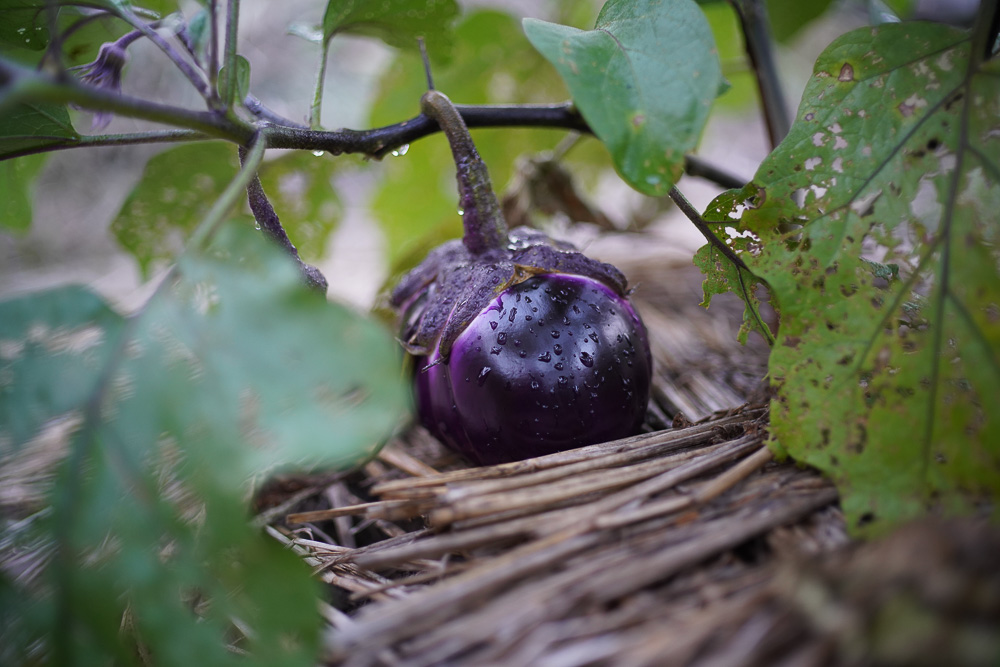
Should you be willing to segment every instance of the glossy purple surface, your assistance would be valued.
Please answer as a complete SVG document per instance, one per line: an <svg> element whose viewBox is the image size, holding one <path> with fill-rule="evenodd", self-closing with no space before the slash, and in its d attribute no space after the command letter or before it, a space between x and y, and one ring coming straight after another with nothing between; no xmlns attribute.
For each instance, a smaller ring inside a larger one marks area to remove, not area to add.
<svg viewBox="0 0 1000 667"><path fill-rule="evenodd" d="M439 360L436 353L419 361L415 381L419 414L424 425L440 439L478 464L489 464L518 460L632 435L642 423L648 401L651 375L651 358L646 330L629 302L598 281L583 276L544 273L509 288L482 310L455 342L448 361L420 369Z"/></svg>

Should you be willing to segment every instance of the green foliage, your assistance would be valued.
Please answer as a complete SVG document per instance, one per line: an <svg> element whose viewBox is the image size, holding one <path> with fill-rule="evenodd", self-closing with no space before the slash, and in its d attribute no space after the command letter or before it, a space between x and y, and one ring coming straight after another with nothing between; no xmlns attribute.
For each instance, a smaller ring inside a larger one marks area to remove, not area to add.
<svg viewBox="0 0 1000 667"><path fill-rule="evenodd" d="M245 57L237 55L235 59L235 75L231 82L229 68L224 66L220 69L218 86L221 97L226 100L227 105L232 106L236 100L244 100L249 92L250 64Z"/></svg>
<svg viewBox="0 0 1000 667"><path fill-rule="evenodd" d="M744 303L744 315L736 337L739 343L746 345L750 331L757 331L768 343L773 343L773 335L761 315L758 287L765 285L758 277L735 264L725 257L719 249L709 243L698 250L694 257L694 264L699 267L706 276L703 285L703 299L700 305L708 308L713 296L732 292L740 296ZM747 252L753 241L745 238L727 240L727 245L737 252Z"/></svg>
<svg viewBox="0 0 1000 667"><path fill-rule="evenodd" d="M524 38L518 22L508 14L495 11L470 12L455 28L455 45L450 63L434 71L435 86L460 104L517 103L550 103L565 99L565 88L558 76ZM404 156L384 159L373 208L387 239L390 263L397 268L417 263L430 248L446 239L462 235L461 218L456 214L457 198L452 155L444 137L432 137L411 146ZM555 147L566 132L536 129L526 130L472 129L476 145L489 168L494 187L501 190L512 175L518 156ZM375 126L398 122L419 112L419 100L427 86L420 58L402 53L384 78L371 121ZM601 160L599 143L591 141L574 149L572 157L576 162Z"/></svg>
<svg viewBox="0 0 1000 667"><path fill-rule="evenodd" d="M0 43L33 51L40 51L46 47L50 39L50 34L45 13L38 10L43 6L43 2L29 3L24 0L0 0Z"/></svg>
<svg viewBox="0 0 1000 667"><path fill-rule="evenodd" d="M417 49L417 37L423 37L431 52L443 56L451 46L450 24L458 14L458 7L455 0L384 0L380 2L371 2L367 0L329 0L323 18L323 34L326 41L338 33L350 33L375 37L395 47L406 49Z"/></svg>
<svg viewBox="0 0 1000 667"><path fill-rule="evenodd" d="M44 154L24 157L14 160L0 161L0 227L12 232L27 232L32 221L32 199L34 192L34 183L48 157Z"/></svg>
<svg viewBox="0 0 1000 667"><path fill-rule="evenodd" d="M691 0L629 2L622 0L612 0L603 7L594 30L587 31L531 19L524 20L524 29L530 41L556 68L565 81L576 105L598 138L606 145L621 176L633 187L646 194L662 197L682 175L685 155L696 146L723 80L711 30L701 9Z"/></svg>
<svg viewBox="0 0 1000 667"><path fill-rule="evenodd" d="M317 261L324 255L328 239L335 228L342 212L337 192L333 186L333 178L343 165L343 159L333 159L329 154L318 157L307 151L291 151L263 164L259 174L263 188L279 215L283 226L298 249L303 259L307 261Z"/></svg>
<svg viewBox="0 0 1000 667"><path fill-rule="evenodd" d="M752 70L747 63L742 32L738 17L728 1L700 5L711 27L726 83L730 85L729 89L721 92L715 103L715 109L743 110L756 103L758 96L756 79Z"/></svg>
<svg viewBox="0 0 1000 667"><path fill-rule="evenodd" d="M18 103L4 109L0 106L0 158L29 149L37 148L80 138L71 122L66 106L42 102Z"/></svg>
<svg viewBox="0 0 1000 667"><path fill-rule="evenodd" d="M65 288L0 304L0 375L5 377L0 441L16 446L58 419L78 424L52 496L53 512L45 529L55 545L45 584L50 596L27 602L34 613L15 630L22 658L36 636L54 664L107 662L140 664L140 653L155 655L157 664L315 664L320 620L315 611L316 590L307 568L293 555L246 524L246 483L283 467L343 466L370 452L408 413L408 388L401 378L399 348L387 332L343 308L332 305L304 286L295 264L251 229L230 225L221 231L207 250L186 253L143 311L126 321L82 288ZM235 639L251 655L238 658L225 645Z"/></svg>
<svg viewBox="0 0 1000 667"><path fill-rule="evenodd" d="M15 450L37 434L40 425L60 417L85 404L87 398L95 389L102 368L108 365L111 352L121 332L123 320L98 297L80 287L70 287L43 295L26 297L0 304L0 339L4 347L0 351L3 372L12 378L0 388L0 422L3 432Z"/></svg>
<svg viewBox="0 0 1000 667"><path fill-rule="evenodd" d="M45 52L44 47L49 43L48 24L45 0L11 0L20 11L9 13L3 11L4 0L0 0L0 35L4 30L17 36L11 41L0 39L0 55L29 66L38 65ZM59 8L56 23L64 39L62 47L64 61L67 66L81 65L94 60L101 45L121 37L130 27L110 14L101 20L90 20L76 7L64 6ZM30 43L23 42L23 34L37 34L38 38Z"/></svg>
<svg viewBox="0 0 1000 667"><path fill-rule="evenodd" d="M130 194L112 225L112 230L121 245L136 257L143 272L147 276L156 265L173 259L237 170L236 151L230 146L217 143L198 143L174 147L154 157L148 162L140 182ZM324 251L326 240L335 227L340 208L331 181L339 165L338 161L294 151L264 164L260 173L261 182L293 243L301 246L304 260L318 258ZM253 224L252 217L247 213L238 216L249 226Z"/></svg>
<svg viewBox="0 0 1000 667"><path fill-rule="evenodd" d="M799 0L766 0L766 7L773 37L780 42L787 42L799 32L804 27L825 13L832 3L831 0L812 0L806 3Z"/></svg>
<svg viewBox="0 0 1000 667"><path fill-rule="evenodd" d="M738 218L732 225L754 235L754 250L741 255L753 271L768 282L783 318L769 367L778 395L771 408L775 443L798 460L820 467L839 484L850 525L875 533L935 506L945 512L967 512L1000 493L1000 417L993 408L1000 393L1000 272L996 247L1000 194L1000 62L971 59L969 34L939 25L915 23L857 29L837 39L818 59L791 133L765 161L744 193L730 193L710 206L710 213Z"/></svg>
<svg viewBox="0 0 1000 667"><path fill-rule="evenodd" d="M135 256L144 275L148 276L155 263L173 259L180 251L186 239L196 227L237 171L238 163L236 152L232 147L218 143L195 143L171 148L150 159L137 186L133 189L111 227L120 244Z"/></svg>
<svg viewBox="0 0 1000 667"><path fill-rule="evenodd" d="M18 103L5 107L0 104L0 160L5 156L62 142L77 140L79 136L73 127L66 106L42 102ZM33 184L46 160L46 155L33 155L13 160L0 161L0 229L24 233L31 226Z"/></svg>

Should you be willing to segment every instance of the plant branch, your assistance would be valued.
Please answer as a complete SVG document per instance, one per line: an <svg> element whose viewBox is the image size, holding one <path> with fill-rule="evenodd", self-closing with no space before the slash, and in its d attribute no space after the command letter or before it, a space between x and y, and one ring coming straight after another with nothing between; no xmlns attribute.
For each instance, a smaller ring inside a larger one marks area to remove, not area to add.
<svg viewBox="0 0 1000 667"><path fill-rule="evenodd" d="M121 115L185 128L239 143L247 143L253 136L254 128L209 112L200 112L159 104L81 84L75 81L57 79L46 73L32 70L0 58L0 111L25 100L77 105L83 109L106 111Z"/></svg>
<svg viewBox="0 0 1000 667"><path fill-rule="evenodd" d="M130 11L122 12L122 18L156 45L175 65L192 84L203 98L210 99L211 90L203 72L194 66L156 31L151 28L149 24Z"/></svg>
<svg viewBox="0 0 1000 667"><path fill-rule="evenodd" d="M285 118L276 113L267 107L257 98L250 93L244 100L244 105L249 113L261 120L274 125L284 126L302 129L310 129L307 125Z"/></svg>
<svg viewBox="0 0 1000 667"><path fill-rule="evenodd" d="M262 161L267 144L266 138L258 133L252 140L249 150L241 153L242 168L236 176L226 187L193 234L189 242L189 248L204 247L214 234L219 225L241 196L243 192L257 176L257 171Z"/></svg>
<svg viewBox="0 0 1000 667"><path fill-rule="evenodd" d="M218 78L220 58L219 51L218 0L209 0L209 6L210 34L209 38L208 69L209 82L211 87L212 100L213 104L218 102Z"/></svg>
<svg viewBox="0 0 1000 667"><path fill-rule="evenodd" d="M973 65L969 71L978 71L979 64L993 57L993 49L1000 31L1000 3L984 0L979 6L973 27L972 38L972 51Z"/></svg>
<svg viewBox="0 0 1000 667"><path fill-rule="evenodd" d="M728 246L722 240L718 238L700 214L675 186L669 191L669 196L684 214L695 226L711 245L715 246L720 252L736 266L753 274L740 257Z"/></svg>
<svg viewBox="0 0 1000 667"><path fill-rule="evenodd" d="M228 0L226 23L226 30L223 59L223 65L225 73L221 80L222 96L223 102L230 110L235 101L237 85L237 45L239 14L239 0Z"/></svg>
<svg viewBox="0 0 1000 667"><path fill-rule="evenodd" d="M4 91L13 103L25 98L76 104L85 108L112 111L119 114L183 127L187 130L167 131L121 135L101 135L54 142L3 155L0 160L82 146L119 145L142 142L142 136L148 136L151 142L187 141L220 138L243 144L249 141L255 131L250 126L212 112L195 112L104 92L76 84L62 84L42 74L0 60L0 82L7 74L6 86L0 87L0 108L4 102ZM423 114L396 124L368 130L346 130L329 131L313 130L275 114L253 96L248 96L245 103L251 114L266 122L259 129L271 148L323 151L336 155L345 153L362 154L379 159L404 145L440 131L437 123ZM469 128L502 127L544 127L565 129L590 134L591 130L570 102L556 105L455 105ZM685 167L688 174L710 180L727 189L742 187L746 181L695 157L687 156Z"/></svg>
<svg viewBox="0 0 1000 667"><path fill-rule="evenodd" d="M321 116L322 100L328 63L329 53L329 47L331 38L324 37L320 45L321 53L319 65L312 103L310 107L309 123L309 127L314 130L319 130L321 127Z"/></svg>
<svg viewBox="0 0 1000 667"><path fill-rule="evenodd" d="M766 124L772 148L777 146L788 133L791 122L775 61L766 8L763 0L729 0L740 19L746 50L755 74Z"/></svg>
<svg viewBox="0 0 1000 667"><path fill-rule="evenodd" d="M276 148L294 148L326 151L332 154L359 153L381 158L402 146L439 131L438 123L422 114L410 119L393 125L363 131L353 130L324 131L275 126L266 128L269 138L269 146ZM587 131L586 124L570 104L559 105L457 106L461 114L469 127L498 127L511 126L554 127Z"/></svg>
<svg viewBox="0 0 1000 667"><path fill-rule="evenodd" d="M745 186L748 181L732 174L695 156L687 155L685 158L685 171L688 175L701 178L715 183L726 189L739 189Z"/></svg>
<svg viewBox="0 0 1000 667"><path fill-rule="evenodd" d="M328 281L318 268L304 263L301 259L296 247L291 241L280 222L279 217L268 199L262 187L259 177L256 172L246 188L249 205L256 221L263 232L276 243L287 251L298 264L307 285L325 295L328 287ZM239 157L242 165L246 168L248 152L245 148L239 147Z"/></svg>
<svg viewBox="0 0 1000 667"><path fill-rule="evenodd" d="M105 147L154 144L161 143L182 143L218 139L202 132L184 129L175 129L171 130L158 130L143 132L97 135L85 135L75 139L60 141L44 145L30 147L20 150L5 153L0 157L0 161L36 154L60 151L74 148L89 147Z"/></svg>

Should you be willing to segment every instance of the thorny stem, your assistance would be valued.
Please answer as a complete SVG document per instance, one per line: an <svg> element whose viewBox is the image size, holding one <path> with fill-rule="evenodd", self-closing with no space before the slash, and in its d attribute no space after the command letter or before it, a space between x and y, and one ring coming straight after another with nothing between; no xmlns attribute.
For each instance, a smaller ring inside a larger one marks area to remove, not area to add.
<svg viewBox="0 0 1000 667"><path fill-rule="evenodd" d="M791 122L775 61L766 8L763 0L729 0L740 20L747 53L754 71L772 149L776 147L788 133Z"/></svg>
<svg viewBox="0 0 1000 667"><path fill-rule="evenodd" d="M762 333L766 338L769 345L773 346L775 340L773 335L750 298L749 289L743 282L743 272L747 273L766 285L766 281L752 272L743 261L722 239L718 238L706 222L694 207L677 188L673 187L668 194L678 207L712 246L721 252L737 269L741 287L746 305L752 311Z"/></svg>
<svg viewBox="0 0 1000 667"><path fill-rule="evenodd" d="M295 148L324 151L334 155L346 153L361 153L377 158L382 158L401 146L438 132L438 123L424 113L411 119L389 126L362 131L354 130L322 131L276 126L266 128L272 148ZM553 127L583 131L589 131L586 124L570 104L536 105L456 106L468 127Z"/></svg>
<svg viewBox="0 0 1000 667"><path fill-rule="evenodd" d="M473 142L466 125L457 109L443 93L431 89L421 97L421 109L424 114L436 120L447 137L451 148L456 168L464 230L463 243L473 255L504 248L508 241L507 226L489 176L488 171Z"/></svg>
<svg viewBox="0 0 1000 667"><path fill-rule="evenodd" d="M246 188L250 208L259 226L264 233L289 253L297 262L307 284L324 295L328 287L328 282L324 275L315 267L306 264L302 261L296 248L289 238L281 223L279 218L264 191L258 176L256 172ZM239 157L242 165L246 168L248 152L245 148L239 147Z"/></svg>

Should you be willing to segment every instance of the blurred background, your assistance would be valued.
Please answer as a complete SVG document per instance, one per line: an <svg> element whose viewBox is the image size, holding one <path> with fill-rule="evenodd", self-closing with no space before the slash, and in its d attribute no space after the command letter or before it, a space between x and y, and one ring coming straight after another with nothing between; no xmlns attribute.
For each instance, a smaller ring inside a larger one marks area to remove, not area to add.
<svg viewBox="0 0 1000 667"><path fill-rule="evenodd" d="M221 141L175 147L166 144L68 150L47 155L32 193L33 223L24 233L0 232L0 298L71 282L87 284L127 311L139 305L182 244L191 222L206 211L236 169L235 150ZM452 160L443 135L419 140L403 154L376 162L355 156L303 155L271 151L261 180L305 261L317 264L330 280L329 297L366 310L388 278L416 263L429 248L460 233ZM637 252L686 263L704 240L668 201L639 196L617 177L601 144L591 137L570 138L565 131L509 128L473 130L473 136L491 171L498 194L506 194L512 223L530 221L586 249L590 255L625 267ZM519 21L528 16L591 29L602 3L549 0L462 0L452 53L432 55L436 86L458 103L559 103L569 97L557 74L525 40ZM399 122L416 115L425 81L418 55L366 38L338 35L332 42L323 101L323 127L361 129ZM306 123L320 48L302 36L320 22L325 4L316 0L287 0L281 3L243 2L239 51L251 62L251 92L278 115ZM703 5L713 29L730 89L718 99L697 155L747 181L770 148L757 107L755 86L744 56L737 22L727 2L708 2ZM868 22L871 3L771 0L778 64L792 114L818 54L840 33ZM203 109L197 94L159 51L143 39L132 47L123 87L128 94ZM975 13L976 0L896 2L912 14L960 23ZM685 176L678 187L701 211L722 189L719 185ZM109 33L94 29L77 51L73 65L89 61ZM154 126L116 117L106 132L134 132ZM75 110L74 125L82 134L90 133L91 115ZM552 168L552 150L566 172ZM639 230L645 235L640 247L632 241Z"/></svg>

